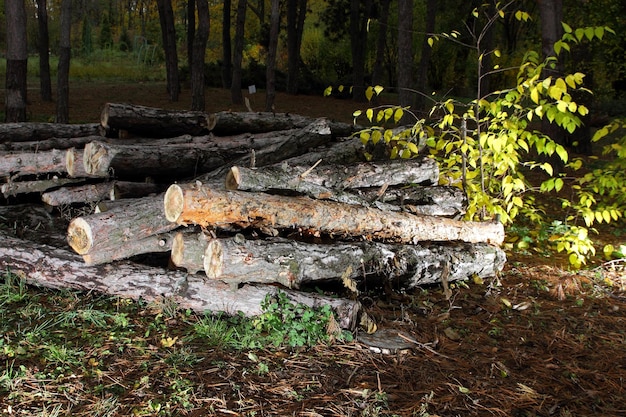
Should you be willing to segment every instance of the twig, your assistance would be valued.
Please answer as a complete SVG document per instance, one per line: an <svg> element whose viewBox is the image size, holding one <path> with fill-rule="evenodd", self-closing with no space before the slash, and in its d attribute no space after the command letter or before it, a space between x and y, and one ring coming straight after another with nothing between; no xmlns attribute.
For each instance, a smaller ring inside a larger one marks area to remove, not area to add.
<svg viewBox="0 0 626 417"><path fill-rule="evenodd" d="M438 356L440 356L447 359L454 360L456 360L455 359L446 355L442 354L438 352L426 345L400 333L398 333L398 336L403 339L418 346L418 348L427 350L428 351Z"/></svg>

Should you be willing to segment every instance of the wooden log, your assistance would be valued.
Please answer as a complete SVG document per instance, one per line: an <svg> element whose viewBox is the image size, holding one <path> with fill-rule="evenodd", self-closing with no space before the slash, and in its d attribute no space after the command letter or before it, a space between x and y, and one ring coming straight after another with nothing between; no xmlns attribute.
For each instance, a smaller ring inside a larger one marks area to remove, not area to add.
<svg viewBox="0 0 626 417"><path fill-rule="evenodd" d="M153 253L162 253L170 251L176 232L172 232L153 235L139 239L129 239L114 247L107 251L99 250L92 251L82 256L86 265L95 265L109 263L115 260L127 259L137 255Z"/></svg>
<svg viewBox="0 0 626 417"><path fill-rule="evenodd" d="M5 197L31 193L41 193L46 191L73 184L82 184L85 180L81 178L74 179L70 178L59 178L55 176L53 178L47 179L28 181L11 181L0 186L0 191Z"/></svg>
<svg viewBox="0 0 626 417"><path fill-rule="evenodd" d="M54 149L84 148L85 145L90 142L96 140L103 140L102 136L91 135L93 136L88 136L65 138L51 138L34 141L16 142L6 142L0 145L0 149L12 152L33 152L46 151Z"/></svg>
<svg viewBox="0 0 626 417"><path fill-rule="evenodd" d="M105 128L119 131L123 130L133 135L159 138L172 137L186 134L195 135L205 134L213 128L215 124L214 116L198 111L168 110L137 105L114 103L106 103L102 111L101 118L101 125Z"/></svg>
<svg viewBox="0 0 626 417"><path fill-rule="evenodd" d="M235 289L230 285L219 281L209 280L180 271L166 271L161 268L143 266L129 261L119 261L112 265L103 265L86 267L80 257L70 251L15 238L0 230L0 270L9 271L25 279L27 283L57 289L68 288L86 291L94 291L136 300L140 299L150 302L160 301L166 298L174 301L182 309L189 309L199 313L212 312L223 312L234 315L239 312L249 317L263 313L261 306L268 296L275 297L279 291L283 291L290 301L314 307L329 305L333 308L339 325L344 329L355 329L360 309L359 302L281 289L275 286L260 286L248 285Z"/></svg>
<svg viewBox="0 0 626 417"><path fill-rule="evenodd" d="M67 237L70 247L80 255L93 254L97 252L111 253L118 247L131 240L139 240L154 235L169 232L177 227L176 223L171 223L164 217L162 209L163 195L137 199L130 205L116 207L106 212L73 218L68 227Z"/></svg>
<svg viewBox="0 0 626 417"><path fill-rule="evenodd" d="M235 112L226 111L215 113L215 125L211 131L215 134L221 136L235 135L243 133L261 133L302 128L312 123L315 119L308 117L294 114L284 113L258 112ZM359 129L350 124L338 122L329 122L329 126L333 137L343 137L348 136Z"/></svg>
<svg viewBox="0 0 626 417"><path fill-rule="evenodd" d="M0 143L9 142L20 142L45 140L51 138L71 138L89 136L101 136L102 130L100 124L68 124L46 123L2 123L0 126Z"/></svg>
<svg viewBox="0 0 626 417"><path fill-rule="evenodd" d="M298 288L307 283L347 278L360 282L370 279L387 280L407 288L447 281L463 280L475 275L484 278L493 277L503 269L507 257L500 248L482 243L473 244L460 242L433 244L401 245L372 242L337 242L326 244L314 244L279 238L255 240L247 240L241 235L230 238L212 239L201 233L195 234L178 233L173 240L171 258L175 265L186 268L190 273L205 271L207 277L228 282L269 283L279 283L289 288Z"/></svg>
<svg viewBox="0 0 626 417"><path fill-rule="evenodd" d="M334 202L313 200L305 197L292 197L234 191L213 190L200 184L174 184L169 187L165 194L164 203L165 215L168 220L181 224L197 224L203 226L235 225L241 227L270 227L278 229L288 229L299 228L329 235L343 235L385 241L414 244L421 241L462 241L474 243L484 242L500 246L504 239L504 226L498 222L467 222L445 218L394 212L386 212L371 208L343 204Z"/></svg>
<svg viewBox="0 0 626 417"><path fill-rule="evenodd" d="M24 152L12 154L6 154L0 155L0 176L15 176L34 175L48 173L57 173L66 172L66 151L54 149L49 151L33 152Z"/></svg>
<svg viewBox="0 0 626 417"><path fill-rule="evenodd" d="M140 183L124 181L111 181L92 184L88 184L72 187L62 187L53 191L42 193L42 201L51 206L59 206L65 204L84 203L97 202L103 200L112 200L143 197L164 191L163 185L151 183Z"/></svg>

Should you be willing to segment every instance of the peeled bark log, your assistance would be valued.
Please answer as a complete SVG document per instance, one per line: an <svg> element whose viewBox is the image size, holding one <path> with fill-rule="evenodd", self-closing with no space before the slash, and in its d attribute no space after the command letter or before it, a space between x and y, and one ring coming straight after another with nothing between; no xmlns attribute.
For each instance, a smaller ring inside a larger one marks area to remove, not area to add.
<svg viewBox="0 0 626 417"><path fill-rule="evenodd" d="M175 229L177 225L168 221L163 215L162 202L163 196L159 196L137 199L132 205L117 207L103 213L89 215L74 218L69 224L67 234L68 242L71 248L81 255L111 251L131 240L140 240L156 234L165 233Z"/></svg>
<svg viewBox="0 0 626 417"><path fill-rule="evenodd" d="M105 265L86 267L79 256L68 251L15 238L0 231L0 269L10 271L25 279L28 283L56 289L69 288L85 291L95 291L136 300L140 299L150 302L171 299L182 309L190 309L199 313L212 312L224 312L230 314L242 313L246 316L256 316L263 312L261 306L266 297L275 297L279 291L284 292L289 300L313 307L332 306L341 329L355 329L360 308L359 302L279 289L274 286L259 286L247 285L237 289L223 282L208 280L179 271L166 271L161 268L149 267L126 261L117 262L113 265Z"/></svg>
<svg viewBox="0 0 626 417"><path fill-rule="evenodd" d="M164 205L166 219L179 224L197 224L203 226L212 226L235 225L241 227L267 227L279 229L288 229L299 228L329 235L349 236L401 243L416 243L422 241L463 241L473 243L484 242L500 246L504 239L504 226L498 222L468 222L436 217L393 212L386 212L376 209L331 202L314 200L303 197L290 197L232 191L213 190L200 184L175 185L169 187L165 194Z"/></svg>
<svg viewBox="0 0 626 417"><path fill-rule="evenodd" d="M46 123L2 123L0 126L0 143L9 142L20 142L45 140L51 138L71 138L89 136L101 136L102 130L100 124L68 124Z"/></svg>
<svg viewBox="0 0 626 417"><path fill-rule="evenodd" d="M215 114L215 125L211 131L217 135L224 136L245 133L261 133L302 128L312 123L315 119L308 117L294 114L284 113L258 112L219 112ZM336 122L330 122L330 126L333 137L343 137L348 136L357 130L354 126L346 123Z"/></svg>
<svg viewBox="0 0 626 417"><path fill-rule="evenodd" d="M121 181L108 182L71 187L65 187L42 194L42 201L47 204L53 206L59 206L64 204L83 203L97 202L103 200L114 200L126 198L134 198L143 197L164 191L162 185L150 183L140 183Z"/></svg>
<svg viewBox="0 0 626 417"><path fill-rule="evenodd" d="M53 189L73 184L81 184L85 180L81 178L77 179L65 178L61 178L53 177L55 178L29 181L11 181L1 186L0 191L6 197L11 196L15 196L19 194L36 193L41 193Z"/></svg>
<svg viewBox="0 0 626 417"><path fill-rule="evenodd" d="M187 134L196 136L207 133L215 126L215 117L199 111L168 110L137 105L112 103L106 103L101 114L101 125L107 129L128 132L133 135L160 138L172 137Z"/></svg>
<svg viewBox="0 0 626 417"><path fill-rule="evenodd" d="M326 244L313 244L278 238L261 240L247 240L241 235L231 238L212 239L202 234L186 234L178 233L172 245L172 261L175 265L186 268L190 273L205 271L207 277L228 282L279 283L289 288L299 288L304 284L316 281L338 280L347 278L360 282L370 279L388 280L407 288L447 281L463 280L475 275L484 278L492 277L502 270L507 257L500 248L482 243L475 244L456 242L437 244L398 245L375 242L337 242Z"/></svg>
<svg viewBox="0 0 626 417"><path fill-rule="evenodd" d="M66 152L63 150L58 150L54 150L38 152L25 152L14 154L8 154L0 155L0 176L21 176L33 174L55 173L66 172Z"/></svg>

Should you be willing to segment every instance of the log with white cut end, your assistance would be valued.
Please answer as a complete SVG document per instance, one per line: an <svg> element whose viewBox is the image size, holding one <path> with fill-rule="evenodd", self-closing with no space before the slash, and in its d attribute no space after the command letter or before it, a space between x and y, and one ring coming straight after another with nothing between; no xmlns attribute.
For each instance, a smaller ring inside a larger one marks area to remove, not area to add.
<svg viewBox="0 0 626 417"><path fill-rule="evenodd" d="M116 250L131 240L138 241L153 235L169 232L178 226L168 221L163 214L162 207L162 195L158 196L136 199L131 204L117 207L106 212L77 217L70 222L67 232L68 243L75 252L81 255L90 255L100 251L99 259L103 259L108 254L110 260L119 259Z"/></svg>
<svg viewBox="0 0 626 417"><path fill-rule="evenodd" d="M66 172L66 151L54 149L53 150L38 152L24 152L12 154L4 154L0 155L0 176L21 176L34 174L55 173Z"/></svg>
<svg viewBox="0 0 626 417"><path fill-rule="evenodd" d="M102 130L100 124L69 124L47 123L0 123L0 143L7 142L21 142L45 140L51 138L69 138L89 136L101 136Z"/></svg>
<svg viewBox="0 0 626 417"><path fill-rule="evenodd" d="M203 270L209 278L230 282L279 283L290 288L299 288L304 284L316 281L338 280L345 277L359 282L372 278L392 281L409 288L438 282L462 280L474 276L485 278L492 277L502 270L507 257L500 248L487 244L479 243L475 244L456 242L409 245L387 244L376 242L336 242L325 244L314 244L279 238L252 240L247 240L242 236L212 239L202 234L184 234L180 231L174 239L171 258L174 265L186 268L191 274Z"/></svg>
<svg viewBox="0 0 626 417"><path fill-rule="evenodd" d="M281 229L302 229L314 232L337 236L348 236L400 243L416 243L422 241L463 241L473 243L482 242L499 245L504 241L504 226L498 222L477 222L461 221L445 218L396 212L387 212L372 208L315 200L305 197L293 197L225 190L214 190L201 184L171 185L165 193L164 202L165 215L168 220L181 224L197 224L203 226L216 226L233 225L241 227L261 227Z"/></svg>
<svg viewBox="0 0 626 417"><path fill-rule="evenodd" d="M132 135L160 138L179 136L184 134L199 135L209 132L215 125L215 116L197 111L170 110L130 104L106 103L102 111L101 118L101 125L108 130L128 132Z"/></svg>
<svg viewBox="0 0 626 417"><path fill-rule="evenodd" d="M230 285L219 281L209 280L180 271L167 271L162 268L150 267L127 261L119 261L112 265L105 265L86 267L79 256L67 250L35 243L10 236L0 231L0 270L8 270L23 278L29 283L51 288L69 288L86 291L96 291L112 295L151 302L161 301L165 298L174 301L182 309L189 309L199 313L212 312L223 312L234 315L240 312L246 316L255 316L263 313L262 306L267 297L275 297L281 290L291 302L304 304L311 307L320 307L328 304L333 308L338 324L345 329L355 329L360 308L359 302L287 290L282 290L274 286L260 286L248 285L235 289Z"/></svg>

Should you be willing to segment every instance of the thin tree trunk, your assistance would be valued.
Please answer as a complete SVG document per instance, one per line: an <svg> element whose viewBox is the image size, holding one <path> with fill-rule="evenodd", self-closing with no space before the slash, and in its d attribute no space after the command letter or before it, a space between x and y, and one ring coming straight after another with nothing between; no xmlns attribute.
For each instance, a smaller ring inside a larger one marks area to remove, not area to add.
<svg viewBox="0 0 626 417"><path fill-rule="evenodd" d="M247 5L247 0L238 0L235 41L234 50L233 65L231 91L231 99L233 104L243 104L243 97L241 89L242 85L242 65L244 41L245 22Z"/></svg>
<svg viewBox="0 0 626 417"><path fill-rule="evenodd" d="M27 60L28 56L26 28L26 13L24 0L6 0L5 4L6 22L6 82L5 105L5 122L21 122L26 120L27 90Z"/></svg>
<svg viewBox="0 0 626 417"><path fill-rule="evenodd" d="M231 0L224 0L223 5L222 37L222 82L223 88L230 88L232 81L232 59L231 36L230 32L231 26Z"/></svg>
<svg viewBox="0 0 626 417"><path fill-rule="evenodd" d="M423 40L422 40L421 53L416 83L416 88L418 92L416 98L416 111L422 111L426 110L426 102L425 95L429 95L427 91L428 85L428 71L430 64L432 53L432 49L428 42L428 38L435 30L437 7L437 0L427 0L425 34Z"/></svg>
<svg viewBox="0 0 626 417"><path fill-rule="evenodd" d="M268 50L266 76L266 97L265 112L274 111L274 104L276 92L276 88L275 84L276 80L275 73L276 59L280 20L280 0L272 0L271 3L270 30L270 36Z"/></svg>
<svg viewBox="0 0 626 417"><path fill-rule="evenodd" d="M399 20L398 25L398 65L397 69L399 102L400 106L411 106L414 99L414 95L410 90L413 86L413 79L412 75L413 63L413 52L412 48L413 28L413 0L399 0L398 11ZM402 122L409 122L407 119Z"/></svg>
<svg viewBox="0 0 626 417"><path fill-rule="evenodd" d="M353 73L353 83L352 92L354 101L361 102L365 101L365 62L367 30L366 22L371 12L372 4L372 0L365 1L363 7L360 0L351 0L350 5L350 36L352 57Z"/></svg>
<svg viewBox="0 0 626 417"><path fill-rule="evenodd" d="M61 6L61 28L60 39L59 58L57 80L57 106L56 123L69 123L69 75L71 51L71 45L70 41L71 33L71 10L72 0L63 0Z"/></svg>
<svg viewBox="0 0 626 417"><path fill-rule="evenodd" d="M187 60L188 66L191 72L193 65L193 56L194 54L193 49L196 27L195 15L196 11L196 0L188 0L187 5Z"/></svg>
<svg viewBox="0 0 626 417"><path fill-rule="evenodd" d="M47 2L46 0L37 0L37 10L38 28L39 40L38 44L39 56L40 86L40 93L42 101L51 102L52 100L52 95L51 78L49 58L49 40L48 25Z"/></svg>
<svg viewBox="0 0 626 417"><path fill-rule="evenodd" d="M304 22L306 15L307 0L289 0L287 7L287 19L288 23L287 28L288 69L287 88L287 93L292 94L297 94L298 90L299 69L300 61L300 52Z"/></svg>
<svg viewBox="0 0 626 417"><path fill-rule="evenodd" d="M162 33L163 45L165 53L167 78L167 90L172 102L178 101L180 92L180 84L178 70L178 60L176 42L176 36L173 12L171 0L157 0L159 17Z"/></svg>
<svg viewBox="0 0 626 417"><path fill-rule="evenodd" d="M386 46L388 27L390 0L380 0L380 8L378 20L378 31L376 47L376 56L372 73L372 85L376 86L383 83L383 71L384 67L383 65Z"/></svg>
<svg viewBox="0 0 626 417"><path fill-rule="evenodd" d="M198 12L198 29L194 39L193 45L191 75L192 101L192 110L201 111L205 111L205 91L204 68L205 52L209 34L210 24L208 0L195 0Z"/></svg>

